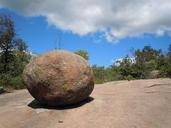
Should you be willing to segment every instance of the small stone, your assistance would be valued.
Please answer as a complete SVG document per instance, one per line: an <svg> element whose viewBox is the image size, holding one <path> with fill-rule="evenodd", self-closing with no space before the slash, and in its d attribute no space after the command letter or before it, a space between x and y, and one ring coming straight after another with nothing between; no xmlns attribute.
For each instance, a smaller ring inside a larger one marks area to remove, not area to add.
<svg viewBox="0 0 171 128"><path fill-rule="evenodd" d="M61 120L59 120L58 123L63 123L63 121Z"/></svg>

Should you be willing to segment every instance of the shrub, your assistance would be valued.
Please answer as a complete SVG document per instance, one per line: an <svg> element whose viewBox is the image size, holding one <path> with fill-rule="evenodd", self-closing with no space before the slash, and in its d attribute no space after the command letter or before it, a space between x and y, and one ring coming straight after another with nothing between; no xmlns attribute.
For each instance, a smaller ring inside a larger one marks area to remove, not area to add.
<svg viewBox="0 0 171 128"><path fill-rule="evenodd" d="M4 74L0 76L0 86L5 88L12 87L14 89L21 89L25 88L24 82L23 81L22 76L19 76L13 77L9 74Z"/></svg>
<svg viewBox="0 0 171 128"><path fill-rule="evenodd" d="M127 76L125 76L124 79L130 81L131 80L135 80L135 78L133 76L129 75Z"/></svg>
<svg viewBox="0 0 171 128"><path fill-rule="evenodd" d="M11 86L16 89L24 89L25 87L22 77L23 76L17 76L12 78L11 77L10 84Z"/></svg>
<svg viewBox="0 0 171 128"><path fill-rule="evenodd" d="M103 84L104 82L104 80L98 79L95 78L95 84Z"/></svg>
<svg viewBox="0 0 171 128"><path fill-rule="evenodd" d="M0 79L0 85L1 87L5 87L9 86L10 81L11 79L11 75L9 74L1 74Z"/></svg>

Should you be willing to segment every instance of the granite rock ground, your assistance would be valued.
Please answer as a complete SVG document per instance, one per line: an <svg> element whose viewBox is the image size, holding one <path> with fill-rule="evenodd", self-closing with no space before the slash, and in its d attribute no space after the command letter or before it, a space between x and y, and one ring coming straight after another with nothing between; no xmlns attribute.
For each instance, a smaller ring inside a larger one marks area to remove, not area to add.
<svg viewBox="0 0 171 128"><path fill-rule="evenodd" d="M44 106L39 105L30 95L26 90L15 91L14 93L0 95L0 128L171 128L171 79L154 79L152 80L146 80L124 81L120 81L107 83L99 85L95 85L95 89L91 95L87 100L76 105L70 106L51 108Z"/></svg>

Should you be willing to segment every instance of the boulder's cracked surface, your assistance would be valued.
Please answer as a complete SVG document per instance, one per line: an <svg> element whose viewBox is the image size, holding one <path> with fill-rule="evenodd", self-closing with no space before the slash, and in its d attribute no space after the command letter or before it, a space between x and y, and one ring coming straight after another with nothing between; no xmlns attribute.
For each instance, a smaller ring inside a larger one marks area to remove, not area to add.
<svg viewBox="0 0 171 128"><path fill-rule="evenodd" d="M23 78L27 87L27 88L33 97L37 100L43 104L51 106L74 104L86 99L91 93L92 92L94 88L93 73L89 65L85 59L80 56L73 53L66 51L61 50L57 51L52 51L38 57L33 61L27 65L23 73Z"/></svg>

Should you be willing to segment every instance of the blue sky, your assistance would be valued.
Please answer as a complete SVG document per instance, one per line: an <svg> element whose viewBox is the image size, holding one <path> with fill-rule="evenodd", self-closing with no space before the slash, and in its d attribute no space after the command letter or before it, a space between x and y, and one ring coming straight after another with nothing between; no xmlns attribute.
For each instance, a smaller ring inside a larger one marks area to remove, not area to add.
<svg viewBox="0 0 171 128"><path fill-rule="evenodd" d="M66 30L58 26L52 22L49 22L46 16L36 15L24 15L21 13L15 10L9 8L8 10L6 7L0 9L0 13L9 15L15 23L16 28L17 36L23 39L28 45L31 52L39 54L42 54L48 51L53 50L56 48L55 42L58 36L56 35L60 35L62 39L61 40L61 48L69 51L84 50L88 51L90 59L90 61L89 59L90 64L96 64L100 66L104 66L106 67L112 64L112 61L123 57L127 54L131 54L131 49L133 48L135 49L142 48L146 45L149 45L157 49L161 49L165 52L167 52L168 45L171 43L171 37L169 37L169 34L165 33L161 35L156 34L154 33L150 33L144 34L145 32L144 31L143 36L125 36L117 39L117 41L113 39L111 40L107 39L100 31L91 32L84 34L79 34L79 33L81 29L80 27L78 33L73 31L76 29Z"/></svg>

